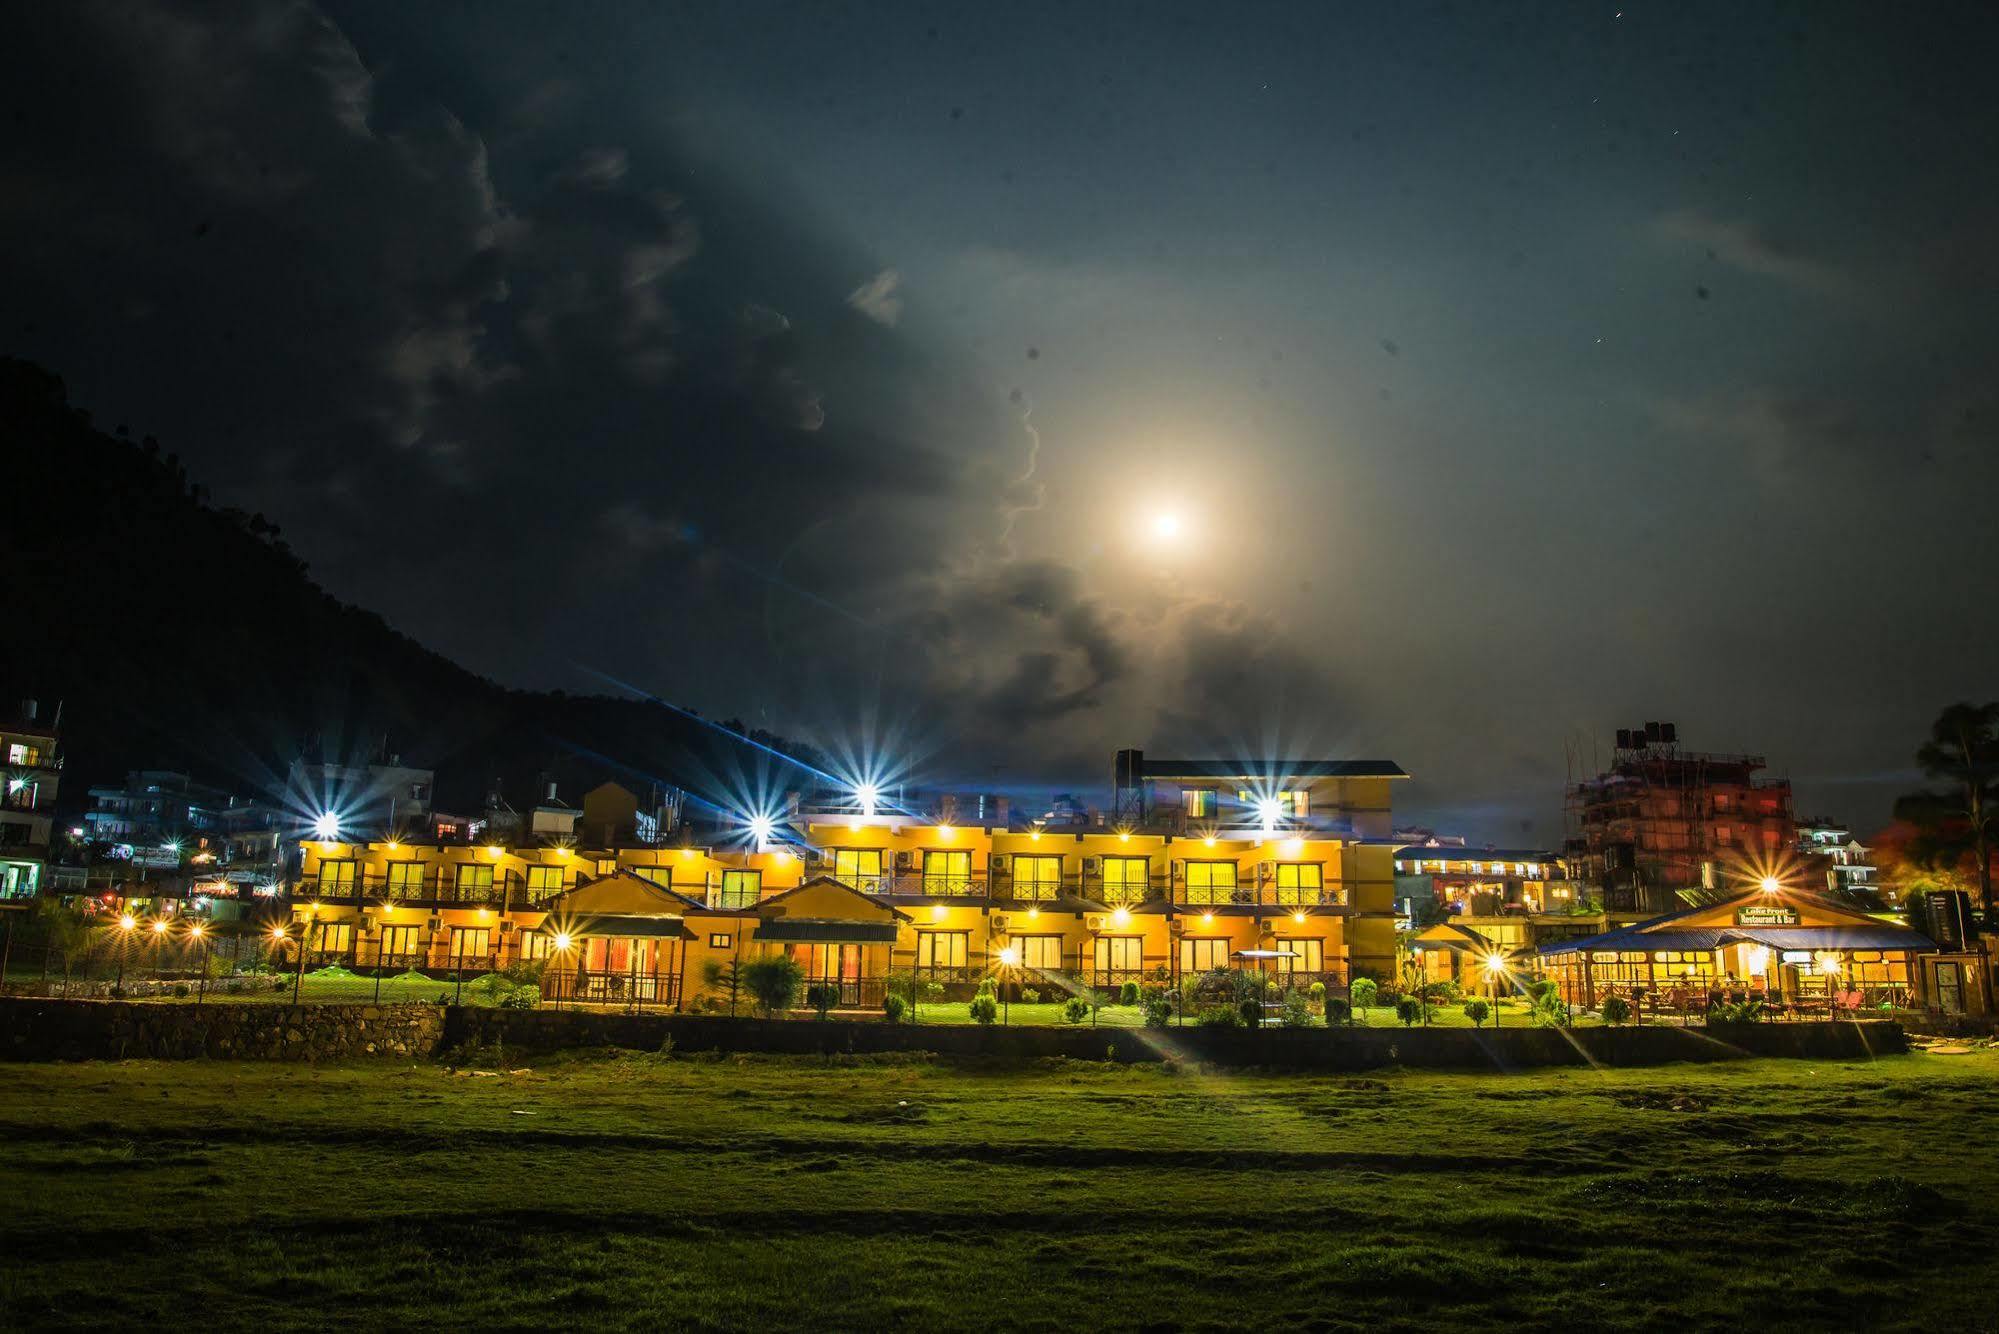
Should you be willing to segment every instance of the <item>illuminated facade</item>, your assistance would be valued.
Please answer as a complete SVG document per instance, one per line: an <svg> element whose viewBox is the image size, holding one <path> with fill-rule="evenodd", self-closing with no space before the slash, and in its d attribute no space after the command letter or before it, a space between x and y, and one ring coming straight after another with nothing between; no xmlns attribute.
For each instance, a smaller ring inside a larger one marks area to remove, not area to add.
<svg viewBox="0 0 1999 1334"><path fill-rule="evenodd" d="M42 887L47 871L61 762L56 728L41 719L39 706L35 700L23 700L16 717L0 724L0 811L0 901L17 901L34 897Z"/></svg>
<svg viewBox="0 0 1999 1334"><path fill-rule="evenodd" d="M663 846L586 847L594 792L576 826L515 843L465 844L329 838L306 840L292 907L312 960L366 969L489 970L524 960L549 960L551 990L591 1001L639 1000L688 1006L703 994L718 1000L715 972L777 949L798 958L810 980L835 985L841 1005L877 1005L891 973L967 991L986 976L1044 991L1163 984L1251 959L1301 986L1395 973L1392 846L1364 839L1387 836L1394 765L1298 762L1249 770L1219 762L1151 762L1127 775L1120 760L1122 818L1000 823L958 823L928 811L862 811L855 800L785 807L785 814Z"/></svg>

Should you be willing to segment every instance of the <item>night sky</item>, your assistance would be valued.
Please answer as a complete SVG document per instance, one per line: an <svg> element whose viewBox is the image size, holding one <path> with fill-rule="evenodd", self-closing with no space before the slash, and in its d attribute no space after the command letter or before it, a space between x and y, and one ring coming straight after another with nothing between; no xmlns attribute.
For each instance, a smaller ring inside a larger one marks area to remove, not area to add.
<svg viewBox="0 0 1999 1334"><path fill-rule="evenodd" d="M54 369L99 423L157 435L221 501L267 512L326 586L471 668L518 686L640 690L844 751L877 748L934 780L1108 782L1111 750L1389 757L1416 773L1401 814L1492 840L1558 839L1565 752L1645 719L1676 719L1691 746L1763 753L1799 783L1799 807L1878 828L1938 707L1993 692L1994 438L1999 412L1999 34L1989 5L905 5L75 3L15 12L0 87L0 348Z"/></svg>

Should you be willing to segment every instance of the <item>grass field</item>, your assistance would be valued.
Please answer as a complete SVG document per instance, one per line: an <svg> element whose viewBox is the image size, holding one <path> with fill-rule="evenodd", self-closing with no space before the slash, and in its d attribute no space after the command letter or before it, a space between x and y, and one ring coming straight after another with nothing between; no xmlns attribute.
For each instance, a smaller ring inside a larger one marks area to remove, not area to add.
<svg viewBox="0 0 1999 1334"><path fill-rule="evenodd" d="M0 1328L191 1323L213 1328L687 1326L789 1328L1453 1328L1525 1323L1648 1328L1990 1328L1999 1276L1998 1052L1845 1065L1775 1062L1509 1076L1395 1073L1375 1078L1302 1077L1056 1063L999 1069L928 1062L598 1054L539 1063L528 1073L466 1074L435 1066L129 1063L0 1067Z"/></svg>

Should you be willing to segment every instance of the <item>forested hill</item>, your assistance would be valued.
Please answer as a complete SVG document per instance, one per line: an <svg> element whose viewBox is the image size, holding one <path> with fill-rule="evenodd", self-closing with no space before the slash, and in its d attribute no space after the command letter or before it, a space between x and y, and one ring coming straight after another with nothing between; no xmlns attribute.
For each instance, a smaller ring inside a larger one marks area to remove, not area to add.
<svg viewBox="0 0 1999 1334"><path fill-rule="evenodd" d="M139 767L182 769L216 785L247 792L271 788L296 756L366 760L384 743L407 763L436 767L441 807L471 809L497 776L516 805L532 803L534 776L545 769L563 782L567 797L604 776L632 785L650 778L706 790L711 774L770 767L768 759L663 705L627 699L509 690L431 652L368 611L338 601L317 586L265 516L215 506L171 452L95 430L86 414L69 406L59 378L29 363L0 358L0 455L6 462L0 617L0 712L11 715L20 697L41 700L44 720L60 700L66 757L62 809L82 809L85 789Z"/></svg>

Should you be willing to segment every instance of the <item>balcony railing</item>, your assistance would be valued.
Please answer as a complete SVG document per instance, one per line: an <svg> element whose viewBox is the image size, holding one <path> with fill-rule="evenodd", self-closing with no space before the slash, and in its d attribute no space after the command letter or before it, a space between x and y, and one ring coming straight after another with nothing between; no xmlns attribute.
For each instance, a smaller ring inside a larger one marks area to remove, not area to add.
<svg viewBox="0 0 1999 1334"><path fill-rule="evenodd" d="M308 879L301 882L294 893L294 898L326 903L351 903L378 902L431 906L509 906L510 902L523 906L532 906L522 878L515 871L496 874L492 882L460 882L454 874L425 876L415 880L399 879L392 883L386 876L365 876L343 881ZM552 897L553 890L540 899Z"/></svg>

